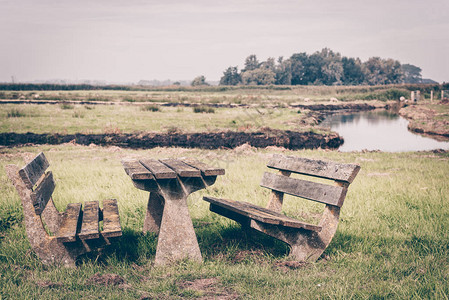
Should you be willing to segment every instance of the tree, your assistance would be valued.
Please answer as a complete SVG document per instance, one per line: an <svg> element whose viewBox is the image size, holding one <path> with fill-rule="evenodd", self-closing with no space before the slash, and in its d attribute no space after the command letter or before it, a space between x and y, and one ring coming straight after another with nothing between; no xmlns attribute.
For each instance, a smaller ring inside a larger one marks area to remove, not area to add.
<svg viewBox="0 0 449 300"><path fill-rule="evenodd" d="M275 70L275 84L278 85L291 85L292 78L292 74L291 61L289 60L283 60L282 56L278 58L278 65L276 65Z"/></svg>
<svg viewBox="0 0 449 300"><path fill-rule="evenodd" d="M198 76L191 82L191 86L206 86L210 84L206 83L206 79L205 76L201 75L199 76Z"/></svg>
<svg viewBox="0 0 449 300"><path fill-rule="evenodd" d="M344 57L342 58L343 72L343 78L342 80L344 85L358 85L363 83L364 81L364 74L362 70L362 63L360 59L356 58L357 59Z"/></svg>
<svg viewBox="0 0 449 300"><path fill-rule="evenodd" d="M220 85L238 85L240 82L241 84L241 77L238 71L238 69L236 65L235 67L229 66L223 73L223 75L220 80Z"/></svg>
<svg viewBox="0 0 449 300"><path fill-rule="evenodd" d="M266 68L257 68L257 69L249 71L243 72L241 76L243 84L248 85L267 85L274 84L275 82L275 73L272 71Z"/></svg>
<svg viewBox="0 0 449 300"><path fill-rule="evenodd" d="M256 56L257 55L251 54L253 55L248 56L245 61L245 66L242 72L251 71L256 69L259 68L259 62Z"/></svg>
<svg viewBox="0 0 449 300"><path fill-rule="evenodd" d="M420 83L422 82L422 78L421 73L422 69L416 66L409 64L402 64L401 67L404 77L403 82L406 83Z"/></svg>

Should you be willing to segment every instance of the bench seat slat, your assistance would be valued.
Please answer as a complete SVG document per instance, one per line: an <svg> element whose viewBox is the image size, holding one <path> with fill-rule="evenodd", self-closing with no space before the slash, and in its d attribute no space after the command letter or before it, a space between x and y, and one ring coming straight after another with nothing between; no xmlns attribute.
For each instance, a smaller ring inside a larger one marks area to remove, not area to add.
<svg viewBox="0 0 449 300"><path fill-rule="evenodd" d="M31 192L31 197L35 211L37 215L41 215L50 199L55 188L55 184L52 173L50 170L32 193Z"/></svg>
<svg viewBox="0 0 449 300"><path fill-rule="evenodd" d="M78 236L81 240L94 239L99 238L99 205L98 201L89 201L84 204L83 215L82 221L81 230Z"/></svg>
<svg viewBox="0 0 449 300"><path fill-rule="evenodd" d="M76 235L79 229L79 224L81 212L81 203L70 203L67 207L64 213L58 233L56 235L57 239L62 242L72 242L76 241Z"/></svg>
<svg viewBox="0 0 449 300"><path fill-rule="evenodd" d="M353 164L343 164L319 160L314 160L305 158L279 155L274 155L267 165L270 168L288 171L300 174L315 176L317 177L352 183L360 169L360 166Z"/></svg>
<svg viewBox="0 0 449 300"><path fill-rule="evenodd" d="M260 185L273 190L315 201L340 207L342 206L347 191L347 187L334 186L293 178L265 172Z"/></svg>
<svg viewBox="0 0 449 300"><path fill-rule="evenodd" d="M156 160L152 159L143 159L139 161L144 167L151 171L152 174L158 179L173 179L177 177L177 173L162 163Z"/></svg>
<svg viewBox="0 0 449 300"><path fill-rule="evenodd" d="M159 161L166 165L172 169L181 177L201 177L201 171L191 166L186 164L183 162L179 160L173 159L163 159Z"/></svg>
<svg viewBox="0 0 449 300"><path fill-rule="evenodd" d="M195 159L191 158L182 159L183 162L199 170L200 170L204 177L205 176L213 176L224 175L226 171L222 168L217 168L210 166Z"/></svg>
<svg viewBox="0 0 449 300"><path fill-rule="evenodd" d="M122 160L122 164L128 176L129 176L134 180L148 180L155 179L153 175L150 171L137 161L133 160L133 161Z"/></svg>
<svg viewBox="0 0 449 300"><path fill-rule="evenodd" d="M122 229L121 229L119 213L116 199L107 199L103 201L103 230L101 233L104 237L108 238L113 237L117 237L122 235Z"/></svg>
<svg viewBox="0 0 449 300"><path fill-rule="evenodd" d="M220 199L212 197L203 197L204 200L210 202L211 204L219 206L241 215L264 223L276 225L280 225L288 227L301 228L318 232L321 231L321 226L305 223L276 212L245 202L242 202L225 199Z"/></svg>
<svg viewBox="0 0 449 300"><path fill-rule="evenodd" d="M49 164L43 152L41 152L29 163L19 170L19 174L22 179L27 187L27 188L32 189L33 187L49 166Z"/></svg>

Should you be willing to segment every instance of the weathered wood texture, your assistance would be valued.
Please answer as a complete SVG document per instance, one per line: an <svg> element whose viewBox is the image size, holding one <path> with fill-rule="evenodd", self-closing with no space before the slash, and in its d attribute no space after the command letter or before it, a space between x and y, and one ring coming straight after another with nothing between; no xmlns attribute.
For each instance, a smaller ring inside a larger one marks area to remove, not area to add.
<svg viewBox="0 0 449 300"><path fill-rule="evenodd" d="M205 176L214 176L223 175L225 174L225 170L221 168L216 168L208 165L195 159L191 158L186 158L181 160L183 161L183 162L201 171L202 175Z"/></svg>
<svg viewBox="0 0 449 300"><path fill-rule="evenodd" d="M173 179L177 177L176 172L171 169L162 163L156 160L152 159L142 159L141 158L140 163L149 170L150 170L153 175L154 175L156 179Z"/></svg>
<svg viewBox="0 0 449 300"><path fill-rule="evenodd" d="M95 239L99 238L99 205L98 201L89 201L84 204L81 229L80 233L78 235L80 239L84 240L91 239Z"/></svg>
<svg viewBox="0 0 449 300"><path fill-rule="evenodd" d="M30 162L22 168L20 169L19 173L27 188L32 189L36 183L44 173L49 166L49 164L43 152L41 152Z"/></svg>
<svg viewBox="0 0 449 300"><path fill-rule="evenodd" d="M210 210L239 222L244 226L261 232L287 243L291 247L290 256L301 261L314 261L320 257L331 241L336 232L339 220L340 208L343 204L349 184L353 181L360 168L358 165L334 163L295 157L275 155L269 162L268 167L280 170L280 175L269 173L264 174L261 182L261 186L272 189L272 195L266 209L249 203L208 197L202 198L210 203ZM320 221L318 225L309 224L287 217L280 213L282 208L284 193L319 202L326 204ZM317 177L336 180L333 186L306 180L288 177L291 172Z"/></svg>
<svg viewBox="0 0 449 300"><path fill-rule="evenodd" d="M160 265L187 258L198 261L202 260L201 254L187 205L187 198L189 194L213 184L217 176L225 173L223 169L212 167L193 159L142 159L138 160L128 160L122 163L126 172L131 178L135 187L150 192L143 231L157 233L159 237L156 251L155 264ZM152 173L153 177L142 178L138 163Z"/></svg>
<svg viewBox="0 0 449 300"><path fill-rule="evenodd" d="M200 177L201 175L201 171L188 165L183 162L179 160L173 159L161 159L160 162L161 162L169 167L176 172L179 176L184 177Z"/></svg>
<svg viewBox="0 0 449 300"><path fill-rule="evenodd" d="M51 198L53 192L55 188L55 181L54 183L52 172L47 172L41 182L31 194L31 197L36 214L41 215L45 208L48 202Z"/></svg>
<svg viewBox="0 0 449 300"><path fill-rule="evenodd" d="M103 202L103 231L100 233L105 237L109 238L114 237L118 237L122 235L119 213L118 209L117 200L115 199L104 199Z"/></svg>
<svg viewBox="0 0 449 300"><path fill-rule="evenodd" d="M296 228L303 228L307 230L312 230L317 232L321 231L321 226L305 223L276 212L270 210L265 208L260 207L250 203L244 202L235 201L226 199L220 199L212 197L203 197L204 200L214 205L219 206L240 214L251 219L257 220L268 224L279 225L291 227Z"/></svg>
<svg viewBox="0 0 449 300"><path fill-rule="evenodd" d="M131 179L136 180L143 180L154 179L154 177L151 172L140 163L139 162L134 160L130 161L123 160L122 163L123 166L127 175L131 177Z"/></svg>
<svg viewBox="0 0 449 300"><path fill-rule="evenodd" d="M330 186L330 185L293 178L266 172L264 174L260 185L267 188L277 191L319 202L336 206L341 207L345 198L347 189L342 187Z"/></svg>
<svg viewBox="0 0 449 300"><path fill-rule="evenodd" d="M58 232L56 236L59 241L64 242L75 242L77 233L79 232L81 211L81 203L70 203L67 207L64 213L61 225Z"/></svg>
<svg viewBox="0 0 449 300"><path fill-rule="evenodd" d="M360 169L360 166L353 164L344 164L319 160L314 160L306 158L289 156L274 155L267 165L270 168L278 169L317 177L330 179L352 183L357 174Z"/></svg>
<svg viewBox="0 0 449 300"><path fill-rule="evenodd" d="M70 204L62 215L55 207L51 196L55 188L55 184L51 172L44 173L48 166L48 162L42 152L31 161L31 162L21 169L14 165L6 165L6 171L21 198L24 216L24 220L27 236L33 250L44 264L63 264L67 266L75 266L75 261L78 256L97 248L110 244L106 237L115 237L121 235L121 230L116 201L105 200L106 211L105 215L107 220L105 224L106 232L101 239L98 231L100 218L99 205L97 201L87 202L83 213L80 203ZM55 236L48 236L47 227Z"/></svg>

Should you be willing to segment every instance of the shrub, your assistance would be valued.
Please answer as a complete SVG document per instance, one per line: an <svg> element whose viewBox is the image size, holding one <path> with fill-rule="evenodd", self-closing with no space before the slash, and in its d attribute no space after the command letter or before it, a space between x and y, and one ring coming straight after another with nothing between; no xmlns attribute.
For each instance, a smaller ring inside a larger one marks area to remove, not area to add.
<svg viewBox="0 0 449 300"><path fill-rule="evenodd" d="M196 106L198 107L194 107L193 110L194 113L215 113L215 112L214 108L210 107L202 106Z"/></svg>
<svg viewBox="0 0 449 300"><path fill-rule="evenodd" d="M156 105L144 105L146 106L142 106L141 109L143 111L148 111L155 112L160 111L160 107Z"/></svg>
<svg viewBox="0 0 449 300"><path fill-rule="evenodd" d="M16 108L12 109L7 113L7 117L10 118L25 117L26 115L25 113L18 109L14 109Z"/></svg>
<svg viewBox="0 0 449 300"><path fill-rule="evenodd" d="M60 106L60 108L66 110L70 109L74 109L74 105L73 105L69 103L62 103Z"/></svg>

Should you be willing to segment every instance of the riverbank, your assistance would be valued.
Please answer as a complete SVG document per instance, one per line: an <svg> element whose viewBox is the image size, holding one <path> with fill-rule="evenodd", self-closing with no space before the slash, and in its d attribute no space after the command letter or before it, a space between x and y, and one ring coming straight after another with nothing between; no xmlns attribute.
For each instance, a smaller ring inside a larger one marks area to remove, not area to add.
<svg viewBox="0 0 449 300"><path fill-rule="evenodd" d="M449 102L445 101L436 101L433 103L425 103L410 105L400 109L399 114L410 121L408 127L409 130L414 132L432 136L434 138L449 141Z"/></svg>
<svg viewBox="0 0 449 300"><path fill-rule="evenodd" d="M147 132L124 134L46 134L26 133L22 134L18 133L0 133L0 145L9 147L14 146L42 144L50 144L54 145L58 144L71 143L83 145L118 146L123 148L142 149L146 149L158 147L176 147L210 149L232 149L245 144L258 148L265 148L271 146L281 147L287 149L295 150L300 149L336 149L343 144L343 139L336 133L316 133L311 131L303 132L299 132L287 130L277 130L266 128L264 130L251 132L240 132L230 131L195 133L181 133L177 132L169 133L161 133Z"/></svg>

